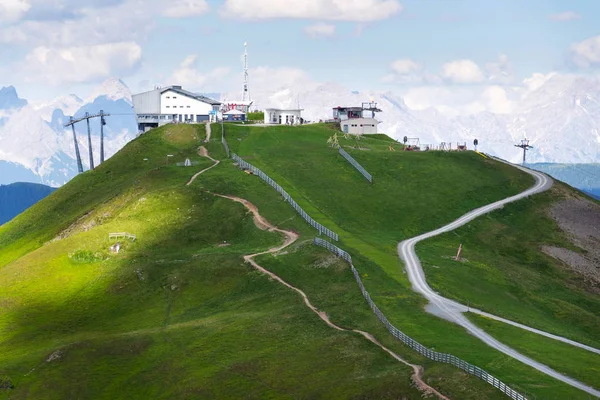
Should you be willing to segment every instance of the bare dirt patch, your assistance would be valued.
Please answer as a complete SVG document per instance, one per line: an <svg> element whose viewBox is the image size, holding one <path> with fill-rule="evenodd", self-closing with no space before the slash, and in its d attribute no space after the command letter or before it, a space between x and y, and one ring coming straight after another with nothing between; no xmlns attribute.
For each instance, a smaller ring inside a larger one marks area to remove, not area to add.
<svg viewBox="0 0 600 400"><path fill-rule="evenodd" d="M600 205L583 198L572 197L560 201L550 209L549 214L568 235L573 244L582 249L582 253L556 247L545 246L541 249L547 254L561 261L578 273L582 275L592 288L594 292L600 293Z"/></svg>

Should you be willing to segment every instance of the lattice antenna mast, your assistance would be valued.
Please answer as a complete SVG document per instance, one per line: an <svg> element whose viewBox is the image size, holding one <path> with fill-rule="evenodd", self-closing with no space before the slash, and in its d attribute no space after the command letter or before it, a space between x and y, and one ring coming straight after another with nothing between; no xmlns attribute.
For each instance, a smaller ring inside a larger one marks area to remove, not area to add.
<svg viewBox="0 0 600 400"><path fill-rule="evenodd" d="M242 100L245 102L246 101L250 101L250 97L248 85L249 74L248 71L248 61L247 42L245 42L244 45L244 53L243 57L244 71L244 77L243 96Z"/></svg>

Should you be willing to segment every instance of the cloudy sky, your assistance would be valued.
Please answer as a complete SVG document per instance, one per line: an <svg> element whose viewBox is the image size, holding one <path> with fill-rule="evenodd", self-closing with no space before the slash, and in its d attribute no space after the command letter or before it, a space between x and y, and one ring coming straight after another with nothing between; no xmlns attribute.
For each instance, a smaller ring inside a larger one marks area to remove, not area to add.
<svg viewBox="0 0 600 400"><path fill-rule="evenodd" d="M308 80L312 82L337 82L351 90L388 90L404 96L409 106L420 109L431 106L441 108L464 103L461 112L476 112L467 106L473 104L497 112L509 112L512 106L511 93L524 87L534 87L550 73L591 75L600 73L600 1L592 0L200 0L0 0L0 86L15 85L23 98L41 102L70 92L84 96L98 83L111 76L121 77L135 92L150 89L155 85L180 84L189 89L206 92L227 92L241 86L241 56L244 40L250 46L251 88L291 85Z"/></svg>

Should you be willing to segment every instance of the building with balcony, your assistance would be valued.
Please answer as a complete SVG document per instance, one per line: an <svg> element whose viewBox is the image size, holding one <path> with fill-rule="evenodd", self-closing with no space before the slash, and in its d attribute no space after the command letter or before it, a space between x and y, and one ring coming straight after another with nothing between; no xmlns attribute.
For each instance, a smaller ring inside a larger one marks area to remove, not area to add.
<svg viewBox="0 0 600 400"><path fill-rule="evenodd" d="M362 134L377 134L379 121L375 117L375 113L383 111L377 107L377 103L370 102L368 103L362 103L362 107L342 107L340 106L333 108L333 120L340 124L340 128L344 133L361 135Z"/></svg>
<svg viewBox="0 0 600 400"><path fill-rule="evenodd" d="M184 90L181 86L168 86L170 87L158 88L151 91L133 95L133 104L136 114L139 132L145 132L151 129L170 123L200 123L210 121L216 121L218 112L222 103L201 95Z"/></svg>

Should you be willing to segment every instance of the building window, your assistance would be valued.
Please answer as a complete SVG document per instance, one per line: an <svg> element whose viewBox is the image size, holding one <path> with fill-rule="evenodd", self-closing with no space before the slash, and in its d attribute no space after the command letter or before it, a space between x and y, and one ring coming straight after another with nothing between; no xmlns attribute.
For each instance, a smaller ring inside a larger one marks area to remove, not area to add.
<svg viewBox="0 0 600 400"><path fill-rule="evenodd" d="M184 106L180 106L180 108L184 108Z"/></svg>
<svg viewBox="0 0 600 400"><path fill-rule="evenodd" d="M190 108L189 104L187 107L188 108Z"/></svg>
<svg viewBox="0 0 600 400"><path fill-rule="evenodd" d="M170 99L170 96L166 96L166 99Z"/></svg>
<svg viewBox="0 0 600 400"><path fill-rule="evenodd" d="M166 108L170 108L170 106L166 106Z"/></svg>
<svg viewBox="0 0 600 400"><path fill-rule="evenodd" d="M175 96L173 96L173 99L177 99L177 97Z"/></svg>

